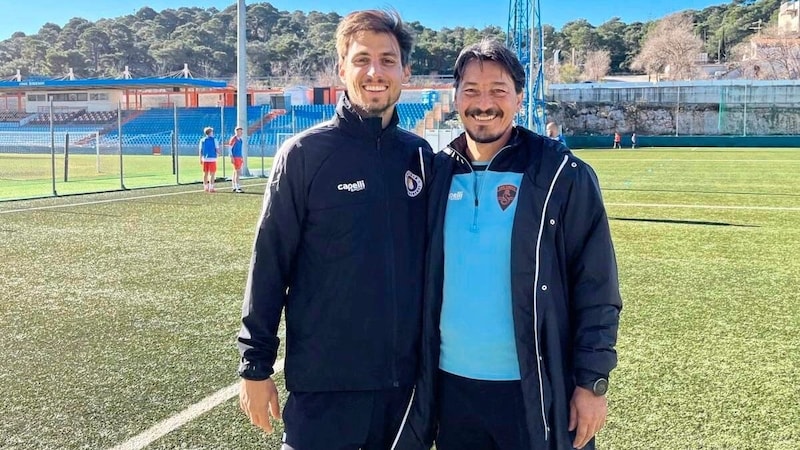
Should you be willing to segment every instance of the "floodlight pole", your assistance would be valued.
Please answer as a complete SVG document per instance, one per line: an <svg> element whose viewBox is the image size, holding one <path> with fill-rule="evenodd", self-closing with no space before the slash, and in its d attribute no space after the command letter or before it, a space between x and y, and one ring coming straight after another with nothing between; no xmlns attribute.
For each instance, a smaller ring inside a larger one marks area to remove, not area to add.
<svg viewBox="0 0 800 450"><path fill-rule="evenodd" d="M52 190L53 196L57 196L56 184L55 177L55 141L54 122L53 113L54 115L53 99L51 96L49 103L49 113L50 133L51 155L51 170Z"/></svg>
<svg viewBox="0 0 800 450"><path fill-rule="evenodd" d="M242 150L243 164L241 170L241 176L250 176L248 165L248 145L247 90L247 73L246 34L246 7L245 0L238 0L237 3L237 126L242 127Z"/></svg>
<svg viewBox="0 0 800 450"><path fill-rule="evenodd" d="M222 160L222 175L223 181L226 177L225 148L225 138L224 140L225 132L224 109L224 102L220 104L220 126L219 141L218 148L222 150L220 155Z"/></svg>
<svg viewBox="0 0 800 450"><path fill-rule="evenodd" d="M174 154L174 169L176 176L176 184L180 185L180 169L179 164L180 150L179 139L178 118L177 103L173 103L173 130Z"/></svg>
<svg viewBox="0 0 800 450"><path fill-rule="evenodd" d="M748 90L748 86L746 83L744 86L744 98L743 121L743 136L747 136L747 116ZM760 27L760 22L759 25ZM759 31L760 33L760 28Z"/></svg>

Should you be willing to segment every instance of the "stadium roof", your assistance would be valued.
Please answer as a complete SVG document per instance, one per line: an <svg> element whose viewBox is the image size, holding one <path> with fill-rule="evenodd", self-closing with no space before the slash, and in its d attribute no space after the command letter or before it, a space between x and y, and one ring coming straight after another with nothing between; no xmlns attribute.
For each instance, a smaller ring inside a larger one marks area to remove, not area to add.
<svg viewBox="0 0 800 450"><path fill-rule="evenodd" d="M0 81L0 91L11 91L15 92L24 91L47 90L108 89L156 89L161 88L165 89L172 88L227 88L227 83L223 81L189 78L141 78L139 79L81 79L75 80L49 79L32 79L20 81Z"/></svg>

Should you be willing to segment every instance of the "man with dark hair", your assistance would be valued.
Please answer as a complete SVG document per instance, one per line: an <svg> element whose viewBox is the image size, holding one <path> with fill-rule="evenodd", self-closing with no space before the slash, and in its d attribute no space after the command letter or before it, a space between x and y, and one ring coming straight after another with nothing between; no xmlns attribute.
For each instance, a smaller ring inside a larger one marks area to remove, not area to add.
<svg viewBox="0 0 800 450"><path fill-rule="evenodd" d="M560 143L514 125L514 117L522 103L526 73L514 54L498 41L486 40L462 50L455 65L455 105L466 131L435 157L429 200L429 242L425 292L422 368L409 423L425 445L435 436L437 450L518 450L594 448L593 436L604 426L607 411L606 392L609 374L617 362L615 347L621 304L615 258L608 222L595 172Z"/></svg>
<svg viewBox="0 0 800 450"><path fill-rule="evenodd" d="M287 140L276 155L257 232L243 306L242 326L239 336L241 389L240 404L252 423L271 433L270 416L280 418L278 392L271 378L278 348L278 328L284 306L286 318L286 388L290 392L283 414L285 426L283 450L321 450L344 449L383 450L408 447L398 446L416 379L421 332L427 186L433 153L425 140L399 128L396 107L402 84L410 78L409 56L413 40L409 30L395 12L372 10L350 13L337 28L338 72L347 89L332 120Z"/></svg>

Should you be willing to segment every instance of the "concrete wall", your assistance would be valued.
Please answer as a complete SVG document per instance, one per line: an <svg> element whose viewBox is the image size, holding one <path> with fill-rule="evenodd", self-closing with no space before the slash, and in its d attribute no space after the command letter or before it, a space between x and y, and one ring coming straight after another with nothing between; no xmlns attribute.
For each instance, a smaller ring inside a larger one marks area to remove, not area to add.
<svg viewBox="0 0 800 450"><path fill-rule="evenodd" d="M548 120L553 120L562 125L564 135L609 135L617 131L624 134L635 132L640 135L668 136L695 135L708 135L712 136L725 135L743 136L752 135L800 135L800 108L773 106L722 106L715 104L665 105L564 103L548 105Z"/></svg>
<svg viewBox="0 0 800 450"><path fill-rule="evenodd" d="M652 83L640 82L621 82L554 84L548 86L547 100L556 102L595 103L607 103L612 104L629 103L659 105L694 104L748 104L752 106L760 106L773 105L789 107L800 107L800 80L704 80L700 81L679 81Z"/></svg>

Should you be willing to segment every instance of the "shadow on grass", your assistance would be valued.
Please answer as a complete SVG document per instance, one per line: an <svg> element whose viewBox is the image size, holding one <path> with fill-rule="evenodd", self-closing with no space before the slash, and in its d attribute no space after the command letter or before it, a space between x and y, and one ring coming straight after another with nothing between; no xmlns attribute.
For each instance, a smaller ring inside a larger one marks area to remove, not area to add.
<svg viewBox="0 0 800 450"><path fill-rule="evenodd" d="M755 228L760 228L756 225L737 224L722 222L705 221L687 220L665 219L641 218L608 217L612 220L638 222L661 223L671 224L688 225L719 226Z"/></svg>

